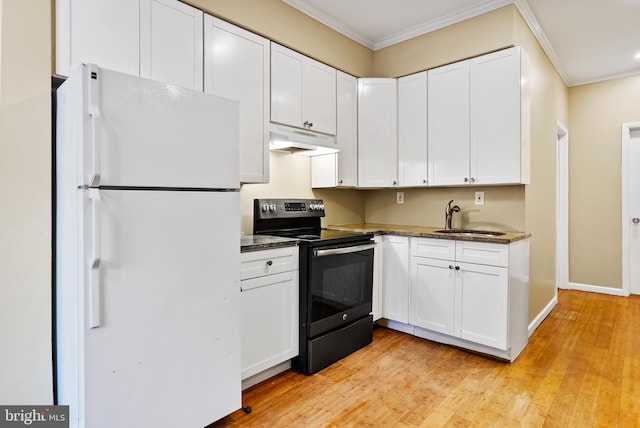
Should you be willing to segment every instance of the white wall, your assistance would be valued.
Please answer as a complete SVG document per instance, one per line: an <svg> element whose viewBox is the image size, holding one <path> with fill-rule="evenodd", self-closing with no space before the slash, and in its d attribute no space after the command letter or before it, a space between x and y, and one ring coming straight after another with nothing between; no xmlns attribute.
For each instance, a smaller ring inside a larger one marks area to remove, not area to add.
<svg viewBox="0 0 640 428"><path fill-rule="evenodd" d="M14 404L52 404L51 326L51 179L50 96L51 32L51 0L0 0L0 401L3 405Z"/></svg>

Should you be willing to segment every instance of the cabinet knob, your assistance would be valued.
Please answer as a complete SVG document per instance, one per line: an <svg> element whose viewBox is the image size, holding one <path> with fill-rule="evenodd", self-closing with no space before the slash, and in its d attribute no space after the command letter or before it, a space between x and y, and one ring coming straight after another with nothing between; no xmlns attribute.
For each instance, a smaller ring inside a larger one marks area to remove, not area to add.
<svg viewBox="0 0 640 428"><path fill-rule="evenodd" d="M343 184L343 179L339 179L339 184Z"/></svg>
<svg viewBox="0 0 640 428"><path fill-rule="evenodd" d="M460 267L459 266L455 266L455 270L460 270Z"/></svg>
<svg viewBox="0 0 640 428"><path fill-rule="evenodd" d="M268 260L266 263L267 266L271 266L273 265L273 261L272 260Z"/></svg>
<svg viewBox="0 0 640 428"><path fill-rule="evenodd" d="M397 181L394 180L393 183L394 187L395 186L397 185Z"/></svg>
<svg viewBox="0 0 640 428"><path fill-rule="evenodd" d="M449 265L448 267L451 271L452 269L453 271L454 267L453 265Z"/></svg>
<svg viewBox="0 0 640 428"><path fill-rule="evenodd" d="M640 218L636 217L637 218L633 218L632 221L635 225L636 224L640 223Z"/></svg>
<svg viewBox="0 0 640 428"><path fill-rule="evenodd" d="M466 183L470 181L469 180L466 176L464 179L465 184Z"/></svg>
<svg viewBox="0 0 640 428"><path fill-rule="evenodd" d="M427 184L427 180L425 179L422 180L423 184Z"/></svg>
<svg viewBox="0 0 640 428"><path fill-rule="evenodd" d="M471 177L470 179L470 183L475 183L475 178Z"/></svg>

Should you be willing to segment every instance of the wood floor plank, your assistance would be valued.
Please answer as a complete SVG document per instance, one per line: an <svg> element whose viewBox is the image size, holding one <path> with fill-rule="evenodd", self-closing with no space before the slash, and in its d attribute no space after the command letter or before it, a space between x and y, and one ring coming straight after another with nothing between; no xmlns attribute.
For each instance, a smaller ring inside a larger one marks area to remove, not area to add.
<svg viewBox="0 0 640 428"><path fill-rule="evenodd" d="M243 402L254 409L249 415L239 411L213 424L210 428L231 427L393 427L404 428L427 427L640 427L640 297L620 297L574 291L559 290L557 305L531 336L528 345L517 360L510 364L380 327L374 329L373 343L314 375L308 377L289 370L243 392Z"/></svg>

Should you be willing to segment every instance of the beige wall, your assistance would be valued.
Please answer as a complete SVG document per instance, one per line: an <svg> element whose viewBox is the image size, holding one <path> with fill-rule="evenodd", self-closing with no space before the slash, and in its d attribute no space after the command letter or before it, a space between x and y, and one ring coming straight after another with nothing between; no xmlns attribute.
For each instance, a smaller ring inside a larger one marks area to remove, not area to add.
<svg viewBox="0 0 640 428"><path fill-rule="evenodd" d="M622 273L621 176L621 124L640 121L640 76L636 76L569 88L570 122L569 145L570 223L570 282L574 283L622 289Z"/></svg>
<svg viewBox="0 0 640 428"><path fill-rule="evenodd" d="M531 184L525 187L525 208L526 230L532 234L530 245L530 292L529 311L530 321L547 306L555 296L557 291L555 277L556 168L556 124L558 120L568 126L568 95L566 86L520 15L514 7L514 44L521 45L527 51L530 61L530 69L528 74L531 103Z"/></svg>
<svg viewBox="0 0 640 428"><path fill-rule="evenodd" d="M479 55L513 45L513 6L507 6L415 38L377 51L374 55L374 77L398 77L431 68Z"/></svg>
<svg viewBox="0 0 640 428"><path fill-rule="evenodd" d="M0 218L0 404L52 404L51 325L51 207L50 66L51 62L50 27L50 0L0 0L0 198L2 204Z"/></svg>

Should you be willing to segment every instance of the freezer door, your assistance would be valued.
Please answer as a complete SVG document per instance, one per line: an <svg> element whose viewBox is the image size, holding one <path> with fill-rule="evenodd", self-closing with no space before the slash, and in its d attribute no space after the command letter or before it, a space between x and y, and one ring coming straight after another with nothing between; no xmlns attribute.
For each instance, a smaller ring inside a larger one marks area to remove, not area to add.
<svg viewBox="0 0 640 428"><path fill-rule="evenodd" d="M83 141L80 180L85 184L95 186L132 186L239 189L239 140L238 103L224 98L130 75L99 68L89 64L82 67L85 90L83 118Z"/></svg>
<svg viewBox="0 0 640 428"><path fill-rule="evenodd" d="M78 291L80 298L79 326L78 403L71 403L71 419L77 418L80 427L199 427L207 425L241 407L239 287L240 246L239 197L238 192L219 192L108 190L83 191L81 215L84 220L81 244L84 256L82 282Z"/></svg>

